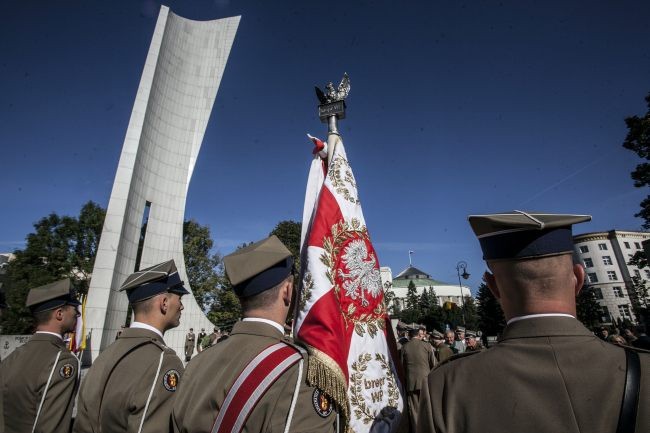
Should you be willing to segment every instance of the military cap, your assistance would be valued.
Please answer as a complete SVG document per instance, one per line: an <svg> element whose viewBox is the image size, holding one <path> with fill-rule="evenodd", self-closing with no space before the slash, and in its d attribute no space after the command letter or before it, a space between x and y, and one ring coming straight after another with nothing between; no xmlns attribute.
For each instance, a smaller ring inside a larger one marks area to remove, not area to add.
<svg viewBox="0 0 650 433"><path fill-rule="evenodd" d="M177 294L180 296L191 293L184 287L184 283L181 279L173 259L136 272L130 275L121 286L120 291L126 291L129 302L133 304L148 299L161 293L169 292Z"/></svg>
<svg viewBox="0 0 650 433"><path fill-rule="evenodd" d="M66 305L72 305L77 306L81 304L77 299L76 294L72 286L70 279L66 279L41 286L30 290L27 297L26 304L33 313L50 310Z"/></svg>
<svg viewBox="0 0 650 433"><path fill-rule="evenodd" d="M475 338L477 337L477 333L474 331L466 331L465 336L467 338L471 337Z"/></svg>
<svg viewBox="0 0 650 433"><path fill-rule="evenodd" d="M441 332L437 330L433 330L430 334L431 335L433 339L442 340L444 340L445 337L444 336Z"/></svg>
<svg viewBox="0 0 650 433"><path fill-rule="evenodd" d="M561 254L573 251L572 225L591 220L591 216L585 215L567 215L531 212L516 211L487 215L472 215L468 218L471 226L481 245L485 260L504 260L521 259Z"/></svg>
<svg viewBox="0 0 650 433"><path fill-rule="evenodd" d="M464 332L466 331L465 327L462 326L458 326L455 328L455 332Z"/></svg>
<svg viewBox="0 0 650 433"><path fill-rule="evenodd" d="M241 297L248 297L272 288L284 280L293 271L293 258L286 246L274 235L238 250L224 257L224 264L226 272L236 294Z"/></svg>

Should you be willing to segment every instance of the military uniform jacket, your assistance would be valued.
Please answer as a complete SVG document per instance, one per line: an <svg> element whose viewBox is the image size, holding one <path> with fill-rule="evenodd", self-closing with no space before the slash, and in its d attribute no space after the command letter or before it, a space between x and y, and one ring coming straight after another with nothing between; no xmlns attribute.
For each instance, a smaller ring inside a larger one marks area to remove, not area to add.
<svg viewBox="0 0 650 433"><path fill-rule="evenodd" d="M77 416L73 431L77 433L158 432L169 432L171 407L183 369L182 363L174 351L166 346L160 336L154 332L146 329L129 328L124 330L120 338L103 351L88 371L81 386L77 406ZM150 392L151 398L143 420L145 408Z"/></svg>
<svg viewBox="0 0 650 433"><path fill-rule="evenodd" d="M33 335L29 341L17 349L0 364L0 384L1 388L4 419L0 425L0 431L7 433L31 433L34 425L40 403L43 402L34 432L42 433L69 432L72 420L72 413L79 377L79 360L66 348L62 339L50 334L38 333ZM49 378L49 385L43 401L43 395ZM56 355L60 355L55 366Z"/></svg>
<svg viewBox="0 0 650 433"><path fill-rule="evenodd" d="M415 338L412 339L402 347L401 355L402 365L405 370L407 391L413 391L421 389L421 383L427 376L436 364L432 346L427 342Z"/></svg>
<svg viewBox="0 0 650 433"><path fill-rule="evenodd" d="M443 343L435 349L435 353L438 361L440 363L444 362L447 359L454 355L453 351L444 343Z"/></svg>
<svg viewBox="0 0 650 433"><path fill-rule="evenodd" d="M195 348L194 347L195 338L195 334L193 333L188 333L186 337L185 344L185 348L186 350Z"/></svg>
<svg viewBox="0 0 650 433"><path fill-rule="evenodd" d="M418 432L471 433L509 432L564 433L582 432L599 433L615 433L620 411L626 371L626 357L623 349L600 340L575 319L566 317L528 318L508 325L498 345L485 350L465 355L438 367L429 376L427 386L421 393L418 426ZM640 353L641 382L636 429L638 433L650 431L650 354Z"/></svg>
<svg viewBox="0 0 650 433"><path fill-rule="evenodd" d="M251 360L266 348L281 341L291 344L280 331L267 324L258 322L237 322L229 338L222 342L203 351L189 362L175 401L172 416L173 432L194 433L210 432L227 394L238 376ZM298 376L299 364L294 364L270 387L254 408L241 431L250 433L254 432L279 433L284 432L285 426ZM303 376L291 425L290 432L313 432L326 433L335 431L336 413L328 399L323 407L323 399L319 399L320 391L307 385L305 379L308 359L303 368Z"/></svg>

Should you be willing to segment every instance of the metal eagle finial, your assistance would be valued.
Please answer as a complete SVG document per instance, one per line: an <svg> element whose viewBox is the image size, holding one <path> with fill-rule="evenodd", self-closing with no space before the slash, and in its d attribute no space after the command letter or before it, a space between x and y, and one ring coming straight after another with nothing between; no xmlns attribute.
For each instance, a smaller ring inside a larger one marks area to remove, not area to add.
<svg viewBox="0 0 650 433"><path fill-rule="evenodd" d="M336 89L331 81L325 87L323 92L319 87L315 87L316 94L321 104L321 105L344 100L348 95L350 91L350 80L348 74L344 72L344 75L340 83Z"/></svg>

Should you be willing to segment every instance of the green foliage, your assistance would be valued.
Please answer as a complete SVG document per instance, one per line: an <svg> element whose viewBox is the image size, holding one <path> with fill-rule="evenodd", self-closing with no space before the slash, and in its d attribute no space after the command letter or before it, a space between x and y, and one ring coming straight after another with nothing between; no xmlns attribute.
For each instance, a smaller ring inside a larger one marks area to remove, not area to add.
<svg viewBox="0 0 650 433"><path fill-rule="evenodd" d="M494 296L485 283L481 283L478 289L477 296L477 306L476 310L478 317L478 328L487 336L492 336L499 335L505 327L506 323L504 315L498 300Z"/></svg>
<svg viewBox="0 0 650 433"><path fill-rule="evenodd" d="M276 235L291 252L299 275L300 267L300 252L301 244L300 246L301 230L301 224L302 223L290 220L283 220L285 221L280 221L270 233L269 235Z"/></svg>
<svg viewBox="0 0 650 433"><path fill-rule="evenodd" d="M61 216L53 213L34 224L34 232L29 234L26 239L25 249L15 251L16 258L8 264L4 288L9 306L2 316L2 332L9 334L24 334L32 332L33 322L31 314L25 304L28 291L32 288L62 279L67 277L71 278L77 291L84 294L88 292L89 278L92 271L106 211L93 202L88 202L82 208L78 217Z"/></svg>
<svg viewBox="0 0 650 433"><path fill-rule="evenodd" d="M602 310L594 294L594 288L591 286L584 286L576 298L576 311L578 320L582 322L586 327L592 330L595 330L601 322L602 316L603 315Z"/></svg>
<svg viewBox="0 0 650 433"><path fill-rule="evenodd" d="M635 187L639 187L650 186L650 155L650 94L648 94L645 99L649 109L643 117L635 116L630 116L624 120L628 129L628 133L623 144L623 147L636 153L636 154L645 161L639 164L631 174ZM635 216L640 217L645 221L643 225L644 229L650 229L650 196L644 199L640 204L641 210Z"/></svg>
<svg viewBox="0 0 650 433"><path fill-rule="evenodd" d="M184 222L183 227L183 250L188 280L194 296L201 309L205 311L207 306L214 299L220 278L216 271L217 268L221 262L221 258L219 254L212 254L213 242L210 235L210 231L209 227L201 225L194 220L189 220Z"/></svg>
<svg viewBox="0 0 650 433"><path fill-rule="evenodd" d="M479 323L480 319L477 311L477 307L474 300L471 296L464 296L464 307L465 323L466 329L471 330L477 331L479 328Z"/></svg>

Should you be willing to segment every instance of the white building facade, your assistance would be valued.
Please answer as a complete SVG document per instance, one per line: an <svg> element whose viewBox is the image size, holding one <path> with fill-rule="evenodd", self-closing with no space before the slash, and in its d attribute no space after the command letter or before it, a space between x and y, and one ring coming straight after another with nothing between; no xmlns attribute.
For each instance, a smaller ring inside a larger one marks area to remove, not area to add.
<svg viewBox="0 0 650 433"><path fill-rule="evenodd" d="M469 287L456 284L451 284L435 280L428 274L412 266L409 266L394 278L388 279L392 274L390 268L384 267L381 268L382 281L385 289L393 292L393 298L388 308L392 307L398 310L402 310L406 308L406 299L409 285L412 281L415 286L418 296L422 295L425 290L434 289L438 302L441 306L446 302L452 302L460 306L464 301L461 297L461 292L463 297L472 296ZM391 285L386 284L387 280L391 282Z"/></svg>
<svg viewBox="0 0 650 433"><path fill-rule="evenodd" d="M593 286L595 296L602 309L602 323L613 323L619 319L623 320L627 319L637 323L627 289L633 285L632 277L638 277L645 281L650 281L650 268L641 269L628 263L635 253L643 250L642 242L650 238L650 233L632 231L610 230L612 231L587 233L574 236L574 255L577 261L585 266L585 285Z"/></svg>

